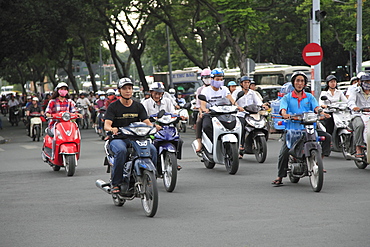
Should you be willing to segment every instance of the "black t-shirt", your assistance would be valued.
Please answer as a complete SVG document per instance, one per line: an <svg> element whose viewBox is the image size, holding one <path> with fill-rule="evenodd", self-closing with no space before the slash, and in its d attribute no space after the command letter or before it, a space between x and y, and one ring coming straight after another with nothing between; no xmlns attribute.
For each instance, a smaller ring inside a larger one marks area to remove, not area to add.
<svg viewBox="0 0 370 247"><path fill-rule="evenodd" d="M40 106L38 104L35 108L33 104L31 104L26 110L30 112L31 113L37 112L41 113L42 110Z"/></svg>
<svg viewBox="0 0 370 247"><path fill-rule="evenodd" d="M141 103L134 101L133 102L129 107L124 106L119 100L116 101L110 104L105 114L105 119L111 120L113 123L112 122L112 127L124 127L129 125L130 123L135 122L141 122L146 119L148 119L147 113L144 107Z"/></svg>

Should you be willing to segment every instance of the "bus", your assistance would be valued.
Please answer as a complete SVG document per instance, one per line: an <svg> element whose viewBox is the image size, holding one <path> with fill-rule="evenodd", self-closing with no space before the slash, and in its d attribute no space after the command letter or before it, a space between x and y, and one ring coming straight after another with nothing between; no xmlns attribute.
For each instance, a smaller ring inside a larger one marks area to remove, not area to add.
<svg viewBox="0 0 370 247"><path fill-rule="evenodd" d="M271 67L268 67L258 68L251 74L253 78L257 85L283 85L287 82L290 82L291 77L293 73L297 71L301 71L305 73L307 75L309 82L311 79L311 68L308 66L302 66L280 65L271 65Z"/></svg>

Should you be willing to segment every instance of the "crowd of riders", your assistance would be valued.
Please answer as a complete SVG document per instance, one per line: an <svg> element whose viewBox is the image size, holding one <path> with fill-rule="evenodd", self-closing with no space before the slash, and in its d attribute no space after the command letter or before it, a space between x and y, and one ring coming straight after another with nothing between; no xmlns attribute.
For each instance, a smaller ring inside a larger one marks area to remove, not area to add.
<svg viewBox="0 0 370 247"><path fill-rule="evenodd" d="M77 96L69 93L69 86L65 83L59 83L52 94L23 95L13 94L1 96L1 102L6 103L8 108L24 107L23 118L27 127L29 122L28 117L34 110L49 118L53 113L63 111L78 112L76 105L80 105L87 108L92 125L96 123L97 112L102 109L106 110L104 130L116 134L119 127L125 126L134 121L141 121L160 130L160 126L153 125L148 119L149 116L157 113L161 110L174 114L176 110L183 107L186 103L183 88L179 87L177 89L171 88L167 92L162 82L155 82L150 85L148 92L144 92L144 96L141 100L133 97L133 84L129 78L121 78L116 89L88 93L81 93ZM345 94L337 88L337 78L333 75L329 75L326 79L326 88L322 91L320 96L327 96L326 100L318 100L310 93L306 91L308 80L307 76L302 72L295 72L291 78L292 90L281 99L279 113L283 119L289 119L292 114L301 113L305 111L311 111L323 115L326 132L318 130L320 136L326 136L325 141L321 142L323 158L329 156L331 151L331 136L334 124L331 115L322 111L328 107L328 103L346 102L351 110L357 111L365 107L370 107L370 73L362 73L351 79L351 86ZM255 89L255 84L252 79L247 76L242 76L238 82L232 81L224 86L224 72L220 69L207 69L202 70L200 74L203 85L197 89L193 103L193 127L195 131L195 137L198 142L198 153L202 148L202 130L212 142L212 121L208 114L210 104L226 98L239 109L237 115L241 123L243 132L240 138L240 149L243 149L245 118L245 112L244 107L253 104L269 109L269 104L263 101L261 96ZM357 157L363 156L361 147L365 145L363 136L364 124L360 117L354 117L351 121L350 126L353 130ZM287 176L288 149L283 140L278 162L278 177L272 182L275 186L282 184L282 179ZM115 158L122 164L126 153L125 141L111 141L111 149L117 154ZM114 193L118 191L119 180L122 176L122 167L118 165L114 168L112 188ZM205 95L206 101L199 100L198 95ZM286 137L284 133L281 137L284 141ZM155 159L154 148L152 157ZM49 129L53 124L49 123Z"/></svg>

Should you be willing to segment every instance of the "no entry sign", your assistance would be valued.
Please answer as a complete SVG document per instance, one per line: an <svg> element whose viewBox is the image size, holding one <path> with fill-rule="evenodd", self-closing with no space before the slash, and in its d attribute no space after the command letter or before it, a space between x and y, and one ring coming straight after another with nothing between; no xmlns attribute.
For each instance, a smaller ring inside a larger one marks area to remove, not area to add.
<svg viewBox="0 0 370 247"><path fill-rule="evenodd" d="M316 65L322 61L323 56L323 52L322 48L319 44L315 43L308 43L304 48L302 54L302 56L304 60L307 64L312 66L315 65Z"/></svg>

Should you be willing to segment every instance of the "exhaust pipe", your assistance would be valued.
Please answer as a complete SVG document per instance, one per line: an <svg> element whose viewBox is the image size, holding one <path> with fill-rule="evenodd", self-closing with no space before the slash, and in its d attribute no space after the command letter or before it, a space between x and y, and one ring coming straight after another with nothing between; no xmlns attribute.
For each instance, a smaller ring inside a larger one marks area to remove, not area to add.
<svg viewBox="0 0 370 247"><path fill-rule="evenodd" d="M108 183L100 179L98 179L98 181L97 179L95 183L96 185L96 186L104 191L109 194L111 193L110 183Z"/></svg>

